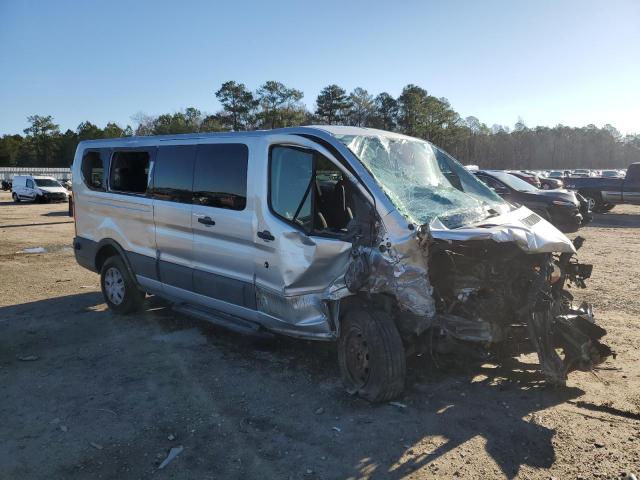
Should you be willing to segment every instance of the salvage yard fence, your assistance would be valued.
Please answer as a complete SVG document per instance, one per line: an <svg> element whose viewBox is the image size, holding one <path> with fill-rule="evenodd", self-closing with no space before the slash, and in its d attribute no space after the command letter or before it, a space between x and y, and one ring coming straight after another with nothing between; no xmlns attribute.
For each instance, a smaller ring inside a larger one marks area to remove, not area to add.
<svg viewBox="0 0 640 480"><path fill-rule="evenodd" d="M8 181L12 180L15 175L40 175L53 177L59 180L71 180L71 168L49 168L27 167L0 167L0 180L4 180Z"/></svg>

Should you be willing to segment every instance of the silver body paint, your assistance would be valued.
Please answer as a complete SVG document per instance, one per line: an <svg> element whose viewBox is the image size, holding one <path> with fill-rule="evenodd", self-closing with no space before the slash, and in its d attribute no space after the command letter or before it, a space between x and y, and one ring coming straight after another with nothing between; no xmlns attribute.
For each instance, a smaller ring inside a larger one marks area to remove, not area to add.
<svg viewBox="0 0 640 480"><path fill-rule="evenodd" d="M425 318L424 328L436 312L429 279L425 243L419 234L420 228L409 228L408 222L358 159L334 134L365 134L378 131L362 128L322 126L289 128L269 131L131 138L82 142L78 147L73 167L73 189L77 236L99 246L106 241L115 242L130 258L136 278L142 288L176 303L196 306L257 324L269 330L301 338L333 340L340 329L337 316L340 299L356 294L345 285L345 272L361 259L372 266L371 274L361 291L394 295L400 309ZM81 163L85 149L150 148L166 145L194 145L212 143L243 143L249 150L246 209L241 211L163 201L143 194L134 195L90 190L83 181ZM374 245L354 245L340 239L309 235L274 215L268 207L269 150L272 145L291 145L315 150L336 164L350 181L373 206L378 217L378 239ZM450 230L436 220L427 228L434 239L456 241L493 240L497 242L513 242L527 253L554 252L575 252L572 243L552 225L541 219L531 221L532 212L521 207L474 225ZM170 284L171 275L182 275L191 289ZM197 221L205 215L216 220L216 225L208 229ZM159 271L158 278L137 269L137 263ZM276 238L265 242L256 235L266 229ZM213 293L202 291L211 284Z"/></svg>

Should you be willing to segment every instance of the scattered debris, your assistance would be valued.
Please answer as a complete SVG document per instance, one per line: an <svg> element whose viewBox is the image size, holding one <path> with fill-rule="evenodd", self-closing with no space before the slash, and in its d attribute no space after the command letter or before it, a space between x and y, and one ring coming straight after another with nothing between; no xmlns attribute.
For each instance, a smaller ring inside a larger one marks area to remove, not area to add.
<svg viewBox="0 0 640 480"><path fill-rule="evenodd" d="M103 446L94 442L90 442L90 445L94 448L98 450L102 450L103 448Z"/></svg>
<svg viewBox="0 0 640 480"><path fill-rule="evenodd" d="M171 435L168 435L167 439L170 441L176 440L174 439L176 438L174 434L170 434Z"/></svg>
<svg viewBox="0 0 640 480"><path fill-rule="evenodd" d="M394 401L393 401L389 403L389 405L394 406L398 408L404 409L408 408L406 407L408 406L400 402Z"/></svg>
<svg viewBox="0 0 640 480"><path fill-rule="evenodd" d="M319 408L315 410L315 414L318 415L322 414L323 412L324 414L324 409L323 407L319 407Z"/></svg>
<svg viewBox="0 0 640 480"><path fill-rule="evenodd" d="M177 447L171 448L168 455L167 456L159 466L158 469L162 469L164 468L170 463L184 450L184 446L179 446Z"/></svg>
<svg viewBox="0 0 640 480"><path fill-rule="evenodd" d="M35 355L29 355L25 356L18 356L17 359L21 361L35 361L39 359L39 357Z"/></svg>
<svg viewBox="0 0 640 480"><path fill-rule="evenodd" d="M48 251L43 247L34 247L30 248L27 248L23 250L22 249L22 253L34 254L41 253L45 253Z"/></svg>
<svg viewBox="0 0 640 480"><path fill-rule="evenodd" d="M341 429L339 427L335 426L331 428L333 429L331 430L333 430L339 433L340 431L341 433Z"/></svg>
<svg viewBox="0 0 640 480"><path fill-rule="evenodd" d="M62 425L61 424L60 429L62 432L66 432L68 431L68 427L66 425Z"/></svg>

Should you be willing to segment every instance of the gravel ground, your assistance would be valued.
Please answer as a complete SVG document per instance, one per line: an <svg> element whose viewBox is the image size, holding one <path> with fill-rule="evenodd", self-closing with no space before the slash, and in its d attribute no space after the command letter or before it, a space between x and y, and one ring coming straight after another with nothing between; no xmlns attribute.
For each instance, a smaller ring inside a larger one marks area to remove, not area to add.
<svg viewBox="0 0 640 480"><path fill-rule="evenodd" d="M565 389L546 388L535 370L535 356L519 358L512 372L489 364L436 368L426 357L412 359L407 390L399 404L373 405L349 396L341 389L334 345L283 339L260 343L174 313L156 299L148 298L144 313L123 317L108 312L100 294L98 276L77 266L70 245L75 230L64 205L11 204L9 194L0 195L0 478L172 478L176 479L243 478L331 479L336 478L617 478L628 472L640 473L640 365L638 319L640 312L640 207L619 206L580 232L587 240L579 259L596 265L588 289L576 294L593 303L599 321L608 331L607 342L619 353L595 373L573 372ZM158 468L173 447L184 449L166 468ZM25 253L25 249L43 247L44 253Z"/></svg>

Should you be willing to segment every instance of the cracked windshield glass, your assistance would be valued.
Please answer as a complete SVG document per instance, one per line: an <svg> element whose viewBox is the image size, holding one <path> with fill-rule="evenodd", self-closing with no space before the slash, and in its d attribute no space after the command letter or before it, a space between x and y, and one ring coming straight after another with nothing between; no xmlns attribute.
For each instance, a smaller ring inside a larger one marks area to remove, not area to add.
<svg viewBox="0 0 640 480"><path fill-rule="evenodd" d="M449 156L429 143L396 135L340 135L335 136L350 149L371 173L400 212L411 221L420 225L430 223L437 218L448 228L458 228L507 211L509 207L498 195L479 181L459 163Z"/></svg>

